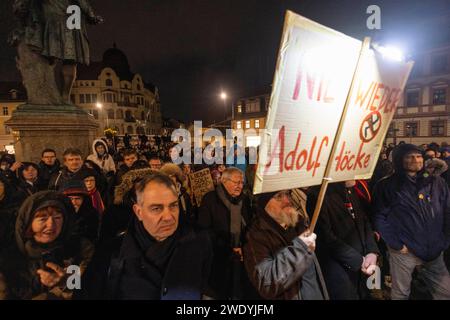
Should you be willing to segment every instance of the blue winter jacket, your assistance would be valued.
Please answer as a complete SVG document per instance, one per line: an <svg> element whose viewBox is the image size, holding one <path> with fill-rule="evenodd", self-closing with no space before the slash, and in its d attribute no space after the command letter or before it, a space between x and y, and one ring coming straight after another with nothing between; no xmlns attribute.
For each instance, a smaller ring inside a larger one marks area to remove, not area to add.
<svg viewBox="0 0 450 320"><path fill-rule="evenodd" d="M381 180L376 184L373 194L373 209L375 229L379 232L389 247L395 250L400 250L404 245L416 256L425 261L431 261L437 258L450 244L450 202L449 189L445 181L439 177L425 176L421 173L415 178L408 177L405 173L399 172Z"/></svg>

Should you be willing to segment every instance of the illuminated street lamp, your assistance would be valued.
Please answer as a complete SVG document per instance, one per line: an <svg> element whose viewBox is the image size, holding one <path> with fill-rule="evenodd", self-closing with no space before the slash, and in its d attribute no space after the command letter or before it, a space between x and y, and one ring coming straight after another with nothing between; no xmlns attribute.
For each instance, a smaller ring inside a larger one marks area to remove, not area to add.
<svg viewBox="0 0 450 320"><path fill-rule="evenodd" d="M100 103L96 103L96 107L101 110L103 109L103 105ZM108 118L106 114L105 113L104 111L103 113L105 119L106 116L106 122L108 129L109 127Z"/></svg>
<svg viewBox="0 0 450 320"><path fill-rule="evenodd" d="M379 52L383 57L391 60L398 61L398 62L405 61L405 56L401 49L391 45L385 46L380 45L374 42L373 47L373 48Z"/></svg>
<svg viewBox="0 0 450 320"><path fill-rule="evenodd" d="M226 93L223 90L220 95L220 97L224 102L225 117L225 121L227 118L227 108L226 101L228 97Z"/></svg>

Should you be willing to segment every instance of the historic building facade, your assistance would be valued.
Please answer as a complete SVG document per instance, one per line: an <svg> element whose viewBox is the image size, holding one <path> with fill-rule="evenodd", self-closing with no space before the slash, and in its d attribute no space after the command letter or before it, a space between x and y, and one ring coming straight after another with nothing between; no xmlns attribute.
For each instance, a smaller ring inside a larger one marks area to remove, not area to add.
<svg viewBox="0 0 450 320"><path fill-rule="evenodd" d="M145 81L139 73L132 73L126 55L114 46L104 52L102 62L93 62L88 66L79 66L76 79L71 94L71 101L93 115L100 122L99 135L103 135L103 129L112 128L118 131L118 134L159 134L162 126L162 121L158 90L155 86Z"/></svg>

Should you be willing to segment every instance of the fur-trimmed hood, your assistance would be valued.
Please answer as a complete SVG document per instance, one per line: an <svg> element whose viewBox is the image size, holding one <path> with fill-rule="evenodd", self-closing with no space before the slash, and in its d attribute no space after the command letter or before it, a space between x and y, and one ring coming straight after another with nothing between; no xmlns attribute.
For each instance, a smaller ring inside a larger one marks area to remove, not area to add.
<svg viewBox="0 0 450 320"><path fill-rule="evenodd" d="M119 205L123 203L125 195L132 190L133 187L136 180L145 176L157 173L158 171L153 170L149 168L145 168L141 169L137 169L131 170L124 174L121 181L120 185L115 187L114 196L114 204Z"/></svg>

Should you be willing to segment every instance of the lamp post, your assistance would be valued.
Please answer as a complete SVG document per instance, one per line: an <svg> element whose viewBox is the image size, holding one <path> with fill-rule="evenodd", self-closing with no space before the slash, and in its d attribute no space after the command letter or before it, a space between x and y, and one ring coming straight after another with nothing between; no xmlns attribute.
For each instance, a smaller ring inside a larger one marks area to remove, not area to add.
<svg viewBox="0 0 450 320"><path fill-rule="evenodd" d="M108 118L104 111L103 110L103 115L104 119L106 116L106 125L108 129L109 127L109 123ZM96 106L97 108L101 110L103 109L103 105L101 103L97 103Z"/></svg>
<svg viewBox="0 0 450 320"><path fill-rule="evenodd" d="M224 102L225 118L225 122L227 118L227 114L226 105L227 95L226 93L222 91L220 95L220 97Z"/></svg>

